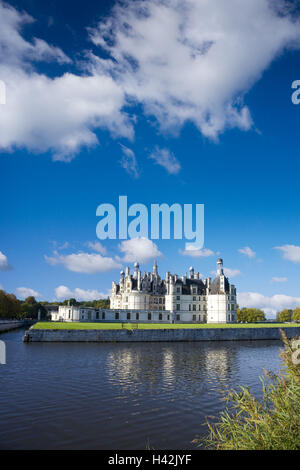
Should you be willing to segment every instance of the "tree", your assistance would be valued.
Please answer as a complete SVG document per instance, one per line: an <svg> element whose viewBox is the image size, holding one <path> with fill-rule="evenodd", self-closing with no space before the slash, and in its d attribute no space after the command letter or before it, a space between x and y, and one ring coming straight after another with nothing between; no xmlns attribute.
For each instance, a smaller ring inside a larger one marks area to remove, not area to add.
<svg viewBox="0 0 300 470"><path fill-rule="evenodd" d="M292 315L292 310L287 309L283 309L279 314L280 323L281 322L287 322L291 321Z"/></svg>
<svg viewBox="0 0 300 470"><path fill-rule="evenodd" d="M240 310L238 307L237 314L237 321L240 322L245 322L249 323L262 322L266 320L265 315L265 314L262 310L253 308L244 308Z"/></svg>
<svg viewBox="0 0 300 470"><path fill-rule="evenodd" d="M24 318L25 317L36 319L38 318L38 313L40 309L41 312L41 316L42 320L47 318L47 311L44 306L40 303L37 302L33 296L31 296L27 298L26 297L25 302L23 302L21 306L21 310Z"/></svg>
<svg viewBox="0 0 300 470"><path fill-rule="evenodd" d="M296 321L300 321L300 308L298 307L294 309L292 316L292 320Z"/></svg>
<svg viewBox="0 0 300 470"><path fill-rule="evenodd" d="M0 289L0 318L5 318L10 319L15 318L19 318L19 317L21 313L21 305L19 300L12 294L8 294L4 291Z"/></svg>

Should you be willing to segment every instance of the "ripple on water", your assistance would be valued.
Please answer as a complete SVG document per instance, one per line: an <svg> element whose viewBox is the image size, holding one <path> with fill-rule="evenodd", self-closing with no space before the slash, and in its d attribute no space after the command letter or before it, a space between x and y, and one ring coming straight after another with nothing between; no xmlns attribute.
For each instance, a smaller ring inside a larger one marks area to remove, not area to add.
<svg viewBox="0 0 300 470"><path fill-rule="evenodd" d="M223 397L229 389L242 385L250 386L258 397L262 391L258 376L263 374L263 368L278 372L280 342L274 341L264 342L174 343L98 344L51 344L43 343L25 344L21 342L23 331L19 330L1 335L1 339L7 342L7 365L0 368L0 447L14 449L144 449L149 446L155 449L193 449L192 438L205 432L203 425L207 416L217 416L224 407Z"/></svg>

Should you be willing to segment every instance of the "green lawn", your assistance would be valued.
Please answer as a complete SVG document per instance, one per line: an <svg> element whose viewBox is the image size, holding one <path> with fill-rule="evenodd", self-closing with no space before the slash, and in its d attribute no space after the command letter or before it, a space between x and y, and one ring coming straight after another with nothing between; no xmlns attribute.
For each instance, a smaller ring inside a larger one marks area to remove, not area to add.
<svg viewBox="0 0 300 470"><path fill-rule="evenodd" d="M168 324L132 323L97 323L75 322L39 322L32 327L35 329L66 329L70 330L75 329L81 330L88 329L120 329L124 328L129 329L171 329L194 328L243 328L278 327L289 327L296 326L300 327L300 324L292 323L281 324L279 323L274 323L236 324Z"/></svg>

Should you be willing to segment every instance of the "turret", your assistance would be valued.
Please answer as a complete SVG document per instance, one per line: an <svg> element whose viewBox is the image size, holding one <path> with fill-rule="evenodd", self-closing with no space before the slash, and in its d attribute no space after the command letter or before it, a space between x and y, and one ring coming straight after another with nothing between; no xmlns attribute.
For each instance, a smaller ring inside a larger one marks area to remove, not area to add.
<svg viewBox="0 0 300 470"><path fill-rule="evenodd" d="M158 261L154 260L153 269L153 276L157 276L158 272L157 266L157 262Z"/></svg>
<svg viewBox="0 0 300 470"><path fill-rule="evenodd" d="M219 258L217 261L217 275L224 275L223 266L223 259Z"/></svg>
<svg viewBox="0 0 300 470"><path fill-rule="evenodd" d="M194 269L195 268L191 267L189 269L189 277L190 279L194 279Z"/></svg>
<svg viewBox="0 0 300 470"><path fill-rule="evenodd" d="M139 267L139 263L137 262L135 262L134 267L133 278L136 279L137 279L138 275L138 274L140 271Z"/></svg>

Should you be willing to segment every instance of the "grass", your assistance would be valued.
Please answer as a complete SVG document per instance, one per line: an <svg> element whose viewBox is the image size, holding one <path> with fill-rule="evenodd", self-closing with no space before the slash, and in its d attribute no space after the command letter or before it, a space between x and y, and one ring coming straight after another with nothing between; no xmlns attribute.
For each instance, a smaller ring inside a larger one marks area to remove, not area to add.
<svg viewBox="0 0 300 470"><path fill-rule="evenodd" d="M209 435L203 440L195 439L194 442L209 449L230 450L300 450L300 371L299 350L282 332L282 337L285 347L281 354L283 365L279 375L265 372L265 377L261 378L263 395L263 399L259 401L254 397L249 388L241 387L236 391L230 391L226 399L228 403L226 409L222 413L215 424L207 423L209 427Z"/></svg>
<svg viewBox="0 0 300 470"><path fill-rule="evenodd" d="M200 329L213 328L258 328L265 327L270 328L289 327L296 326L300 327L300 324L292 323L288 323L284 324L280 323L273 323L233 324L172 324L168 323L164 324L138 323L99 323L77 322L38 322L32 327L35 329L62 329L71 330L75 329L80 330L85 330L94 329L96 330L115 329L184 329L188 328L192 329L196 328Z"/></svg>

